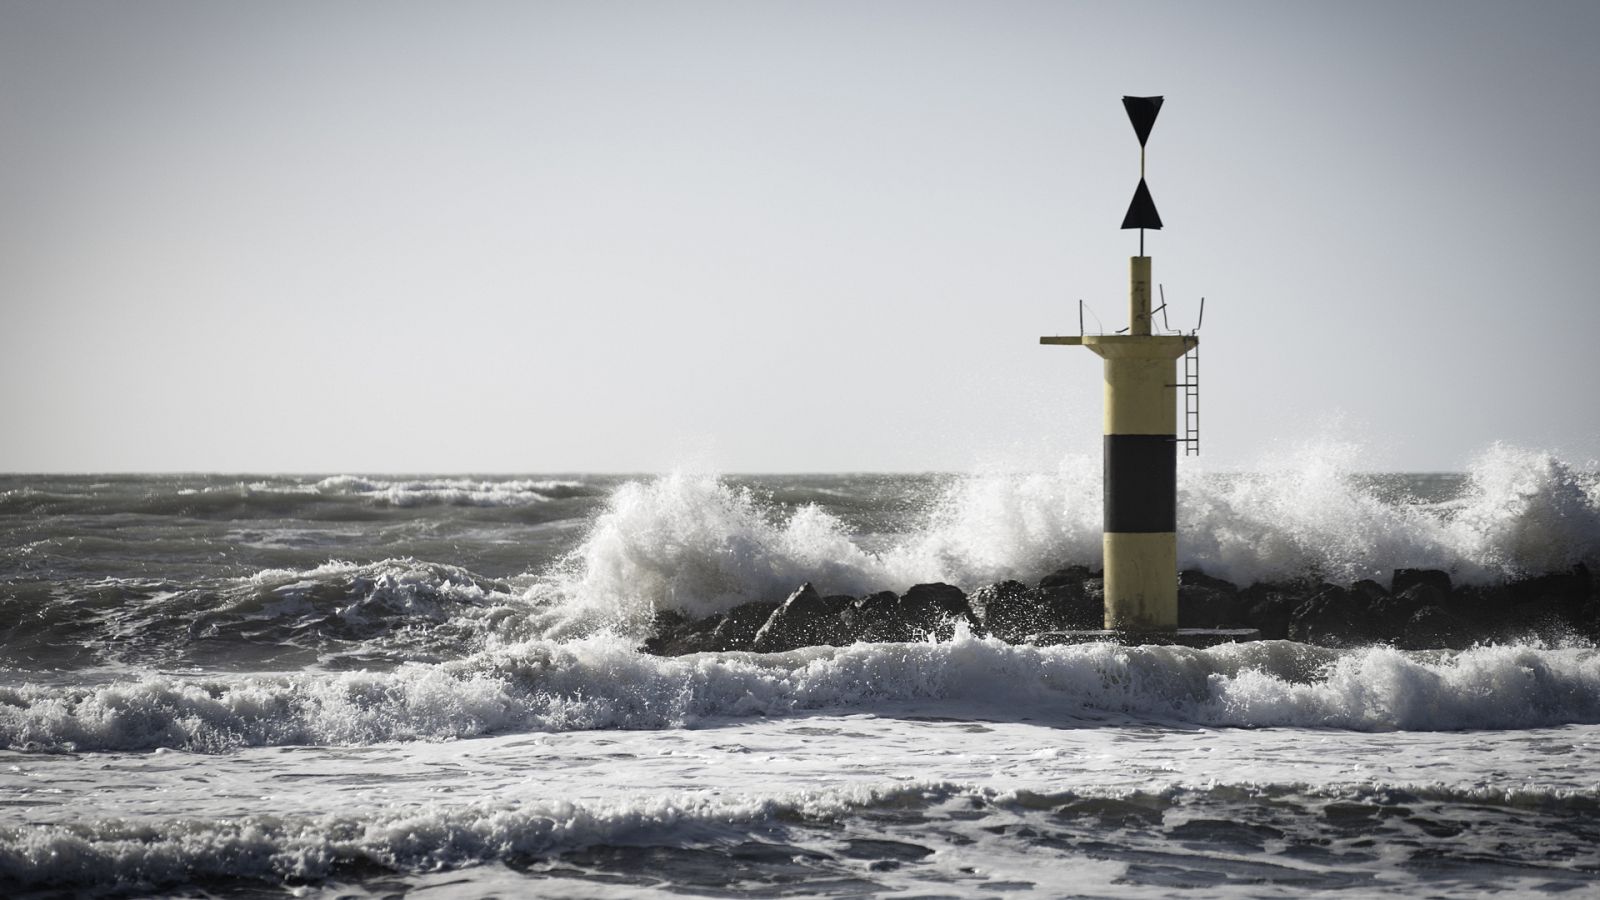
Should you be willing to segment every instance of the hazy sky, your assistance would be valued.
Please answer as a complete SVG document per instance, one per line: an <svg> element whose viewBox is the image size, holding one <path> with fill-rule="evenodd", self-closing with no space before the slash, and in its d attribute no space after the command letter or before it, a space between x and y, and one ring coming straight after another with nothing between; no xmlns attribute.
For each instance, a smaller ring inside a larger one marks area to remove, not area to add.
<svg viewBox="0 0 1600 900"><path fill-rule="evenodd" d="M1149 184L1167 227L1146 242L1177 321L1191 324L1201 294L1205 465L1247 468L1275 447L1323 434L1364 442L1368 469L1456 469L1497 440L1559 451L1578 464L1600 455L1600 251L1600 3L682 3L0 2L0 470L447 471L655 471L689 463L732 471L965 470L977 465L1048 467L1064 453L1099 450L1100 361L1082 349L1038 346L1039 334L1076 333L1080 296L1110 329L1125 324L1127 264L1138 238L1117 229L1138 177L1138 147L1118 99L1125 94L1167 96L1149 143Z"/></svg>

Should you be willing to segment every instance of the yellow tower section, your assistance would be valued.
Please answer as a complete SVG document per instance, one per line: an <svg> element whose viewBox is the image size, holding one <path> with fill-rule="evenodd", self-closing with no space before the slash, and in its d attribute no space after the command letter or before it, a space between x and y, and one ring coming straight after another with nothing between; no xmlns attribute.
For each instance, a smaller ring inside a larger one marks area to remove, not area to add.
<svg viewBox="0 0 1600 900"><path fill-rule="evenodd" d="M1040 337L1041 344L1084 346L1103 358L1104 380L1104 511L1105 628L1124 631L1157 631L1177 629L1176 480L1176 361L1199 343L1195 335L1156 335L1151 333L1151 257L1139 256L1130 259L1129 329L1127 334Z"/></svg>

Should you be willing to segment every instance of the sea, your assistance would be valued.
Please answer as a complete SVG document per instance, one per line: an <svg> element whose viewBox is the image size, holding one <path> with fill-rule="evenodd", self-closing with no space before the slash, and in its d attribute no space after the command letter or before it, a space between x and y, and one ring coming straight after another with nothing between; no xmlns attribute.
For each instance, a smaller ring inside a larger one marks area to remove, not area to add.
<svg viewBox="0 0 1600 900"><path fill-rule="evenodd" d="M780 600L808 581L824 594L857 594L940 581L967 589L1100 562L1100 460L1070 456L1051 472L739 476L690 471L653 475L6 475L0 486L0 897L981 897L1600 896L1600 651L1580 636L1530 636L1458 651L1406 651L1384 644L1341 650L1270 640L1218 646L1011 645L958 628L948 639L658 658L640 649L659 610L705 616L753 599ZM1600 565L1600 485L1593 462L1496 444L1460 473L1363 475L1358 450L1313 446L1246 473L1180 467L1180 564L1238 583L1311 577L1386 582L1397 567L1443 568L1461 585Z"/></svg>

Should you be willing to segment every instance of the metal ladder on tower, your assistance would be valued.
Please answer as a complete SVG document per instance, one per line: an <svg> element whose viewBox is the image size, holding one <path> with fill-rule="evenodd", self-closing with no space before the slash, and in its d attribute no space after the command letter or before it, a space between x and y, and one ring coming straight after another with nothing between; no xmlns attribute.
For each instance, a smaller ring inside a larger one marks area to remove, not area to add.
<svg viewBox="0 0 1600 900"><path fill-rule="evenodd" d="M1184 357L1184 378L1180 385L1184 391L1184 418L1185 434L1182 440L1185 446L1185 456L1200 454L1199 360L1197 343L1188 350Z"/></svg>

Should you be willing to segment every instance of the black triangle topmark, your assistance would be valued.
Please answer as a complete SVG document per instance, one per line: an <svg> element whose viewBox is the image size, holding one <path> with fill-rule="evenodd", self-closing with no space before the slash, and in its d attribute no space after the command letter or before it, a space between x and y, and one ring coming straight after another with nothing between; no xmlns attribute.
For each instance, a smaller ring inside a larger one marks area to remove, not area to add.
<svg viewBox="0 0 1600 900"><path fill-rule="evenodd" d="M1145 181L1141 178L1121 228L1126 229L1149 229L1158 230L1162 228L1162 222Z"/></svg>
<svg viewBox="0 0 1600 900"><path fill-rule="evenodd" d="M1145 146L1150 132L1164 100L1162 96L1148 97L1139 97L1123 96L1122 101L1138 138L1141 147Z"/></svg>

